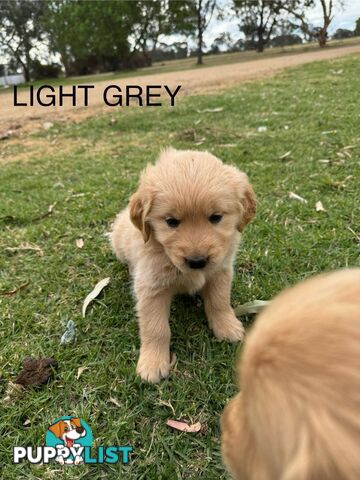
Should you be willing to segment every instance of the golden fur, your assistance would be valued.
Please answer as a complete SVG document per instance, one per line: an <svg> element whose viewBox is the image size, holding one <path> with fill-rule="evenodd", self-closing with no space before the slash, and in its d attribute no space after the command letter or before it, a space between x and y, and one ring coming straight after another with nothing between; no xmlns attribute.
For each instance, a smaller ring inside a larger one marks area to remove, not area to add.
<svg viewBox="0 0 360 480"><path fill-rule="evenodd" d="M149 165L142 173L139 188L130 199L129 206L118 215L114 223L111 235L112 246L117 258L128 263L133 276L139 321L141 345L137 371L144 381L157 382L168 375L170 364L170 341L169 314L171 300L174 294L201 292L209 325L216 337L222 340L235 341L242 339L244 332L243 326L236 318L230 304L230 293L232 278L232 265L241 232L255 214L256 203L254 193L246 175L233 166L224 165L220 160L206 152L167 150L162 153L155 165ZM188 267L184 259L199 256L209 259L205 268L195 270ZM182 221L177 228L170 228L165 221L170 216ZM215 225L208 220L214 213L223 215L221 221Z"/></svg>
<svg viewBox="0 0 360 480"><path fill-rule="evenodd" d="M235 480L359 480L360 476L360 269L348 270L317 276L283 292L261 313L248 337L242 357L239 372L241 392L233 398L226 408L222 417L222 448L223 458Z"/></svg>

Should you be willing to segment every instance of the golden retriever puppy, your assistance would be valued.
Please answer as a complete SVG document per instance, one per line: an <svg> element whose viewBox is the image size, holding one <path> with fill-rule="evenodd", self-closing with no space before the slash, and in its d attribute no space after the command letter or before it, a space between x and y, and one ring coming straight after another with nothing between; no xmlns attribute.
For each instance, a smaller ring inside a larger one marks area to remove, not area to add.
<svg viewBox="0 0 360 480"><path fill-rule="evenodd" d="M222 455L225 463L236 480L360 480L360 269L349 269L311 278L283 292L261 313L248 337L242 356L239 372L241 392L230 401L222 416Z"/></svg>
<svg viewBox="0 0 360 480"><path fill-rule="evenodd" d="M117 258L128 263L133 276L139 322L141 344L137 372L145 381L156 382L169 374L170 362L170 337L169 316L171 300L174 294L199 292L202 296L209 325L218 339L233 342L243 339L244 327L236 317L230 305L230 294L233 272L233 263L241 232L254 215L256 207L255 195L246 175L233 166L225 165L214 156L207 152L167 150L161 154L155 165L149 165L142 173L138 190L132 195L128 207L117 216L112 228L111 243Z"/></svg>

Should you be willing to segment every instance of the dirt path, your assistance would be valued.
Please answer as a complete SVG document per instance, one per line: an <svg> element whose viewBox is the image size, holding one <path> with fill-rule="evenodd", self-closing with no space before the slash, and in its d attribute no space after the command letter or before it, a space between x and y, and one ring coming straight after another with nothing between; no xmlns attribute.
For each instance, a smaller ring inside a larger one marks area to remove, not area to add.
<svg viewBox="0 0 360 480"><path fill-rule="evenodd" d="M292 67L318 60L331 59L353 53L360 53L360 45L336 48L256 60L232 64L209 67L200 70L196 69L157 74L129 77L117 80L104 81L95 83L95 88L89 92L89 107L73 107L68 100L63 107L44 107L37 105L32 107L14 106L14 99L13 92L5 93L0 95L0 132L12 128L19 128L23 131L31 130L41 127L45 121L65 119L79 120L106 110L117 111L118 107L105 107L103 99L103 92L107 85L116 84L123 88L126 85L138 85L143 87L150 84L155 85L168 85L171 89L178 85L182 85L182 94L190 95L195 93L216 91L243 82L270 76L287 67ZM28 102L28 90L19 93L19 102ZM64 91L68 93L72 87L65 87ZM169 102L168 95L165 102Z"/></svg>

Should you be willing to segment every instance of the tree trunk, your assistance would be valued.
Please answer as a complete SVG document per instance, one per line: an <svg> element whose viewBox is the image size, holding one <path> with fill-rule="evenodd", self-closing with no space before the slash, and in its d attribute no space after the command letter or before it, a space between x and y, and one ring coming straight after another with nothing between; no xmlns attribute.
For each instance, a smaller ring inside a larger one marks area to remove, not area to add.
<svg viewBox="0 0 360 480"><path fill-rule="evenodd" d="M201 12L202 0L199 0L197 8L197 18L198 38L198 48L197 61L197 65L202 65L203 63L203 50L202 52L203 44L203 34L202 23Z"/></svg>
<svg viewBox="0 0 360 480"><path fill-rule="evenodd" d="M28 42L25 42L25 56L24 73L26 82L30 82L30 78L31 62L30 51L31 47Z"/></svg>
<svg viewBox="0 0 360 480"><path fill-rule="evenodd" d="M320 48L324 48L326 46L327 40L327 33L325 29L321 29L318 34L317 37L317 38Z"/></svg>
<svg viewBox="0 0 360 480"><path fill-rule="evenodd" d="M25 80L26 82L30 82L31 78L30 77L30 72L28 67L24 65L23 69L24 71Z"/></svg>
<svg viewBox="0 0 360 480"><path fill-rule="evenodd" d="M22 61L20 57L15 58L17 59L20 64L22 68L25 79L26 82L30 82L30 71L28 65L24 62Z"/></svg>
<svg viewBox="0 0 360 480"><path fill-rule="evenodd" d="M65 76L68 77L71 75L70 60L69 62L68 56L64 53L60 53L60 60L64 67L65 72Z"/></svg>
<svg viewBox="0 0 360 480"><path fill-rule="evenodd" d="M197 61L197 65L202 65L203 63L203 55L202 48L203 42L202 33L200 30L198 37L198 50Z"/></svg>
<svg viewBox="0 0 360 480"><path fill-rule="evenodd" d="M331 22L331 17L333 5L333 1L331 0L330 0L328 4L328 8L325 0L321 0L320 2L322 7L323 13L323 27L321 27L317 37L320 48L324 48L326 46L327 40L327 34L329 26Z"/></svg>
<svg viewBox="0 0 360 480"><path fill-rule="evenodd" d="M258 53L262 53L264 50L264 39L261 31L258 31L258 41L256 45L256 50Z"/></svg>

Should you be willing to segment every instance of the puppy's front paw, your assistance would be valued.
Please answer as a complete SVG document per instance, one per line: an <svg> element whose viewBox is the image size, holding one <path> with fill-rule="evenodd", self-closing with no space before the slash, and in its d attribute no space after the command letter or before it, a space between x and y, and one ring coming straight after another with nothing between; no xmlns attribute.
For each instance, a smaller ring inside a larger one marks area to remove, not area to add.
<svg viewBox="0 0 360 480"><path fill-rule="evenodd" d="M225 315L217 320L217 321L212 323L212 328L215 335L217 339L231 342L235 342L240 341L244 338L245 334L245 330L242 324L236 317L233 313Z"/></svg>
<svg viewBox="0 0 360 480"><path fill-rule="evenodd" d="M140 351L140 355L137 366L137 373L142 379L151 383L158 383L161 379L166 377L169 375L170 365L170 356L169 352L159 352L158 350L154 351L148 348Z"/></svg>

